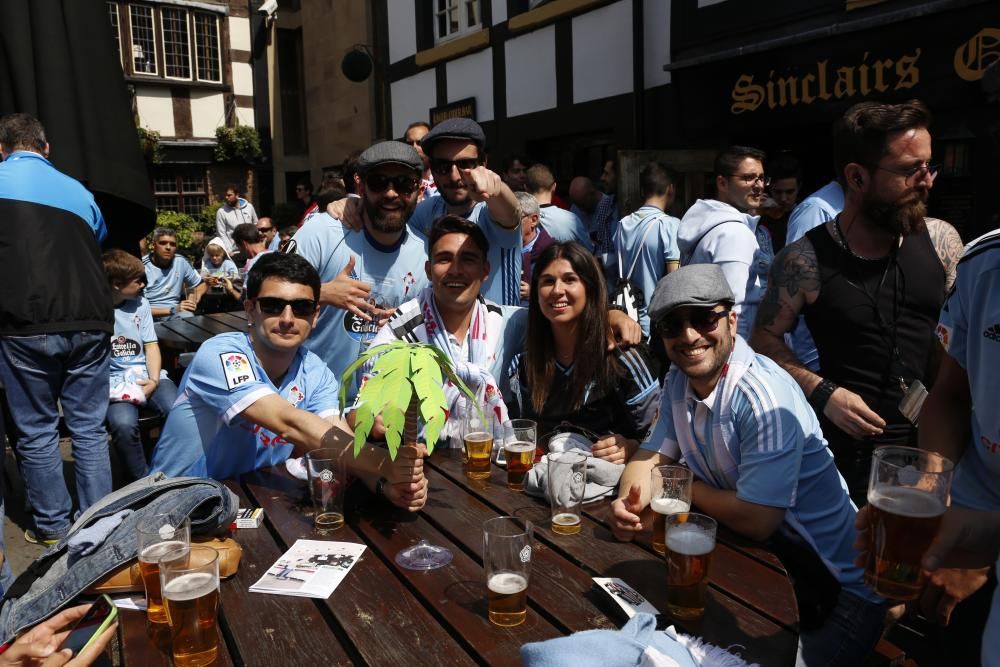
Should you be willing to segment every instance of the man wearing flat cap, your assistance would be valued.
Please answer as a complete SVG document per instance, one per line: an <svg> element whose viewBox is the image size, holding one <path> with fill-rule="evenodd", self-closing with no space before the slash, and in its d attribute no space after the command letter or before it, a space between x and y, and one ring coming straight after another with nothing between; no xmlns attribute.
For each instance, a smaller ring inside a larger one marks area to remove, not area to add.
<svg viewBox="0 0 1000 667"><path fill-rule="evenodd" d="M327 213L318 214L309 219L295 235L296 253L308 260L319 272L323 283L320 297L321 311L315 328L305 346L320 356L339 379L346 367L366 349L382 324L399 305L415 297L427 283L424 267L426 256L424 239L408 231L407 223L416 205L423 165L413 146L397 141L387 141L372 145L359 156L357 188L361 205L361 224L359 229L353 229ZM348 391L352 401L357 390L356 380Z"/></svg>
<svg viewBox="0 0 1000 667"><path fill-rule="evenodd" d="M417 206L409 222L410 226L427 238L434 221L448 213L470 220L482 229L488 240L491 271L482 288L482 296L496 303L506 305L520 305L521 239L517 200L500 176L486 167L485 134L477 122L466 118L450 118L436 125L421 140L422 150L427 157L437 189L436 195L426 197ZM349 200L332 203L327 210L350 226L356 226L357 205Z"/></svg>
<svg viewBox="0 0 1000 667"><path fill-rule="evenodd" d="M736 332L735 299L720 267L711 263L684 266L659 281L649 307L652 337L660 339L673 366L664 381L657 421L641 448L626 467L613 508L615 536L624 541L651 528L650 479L652 468L684 460L695 476L691 497L698 510L745 537L769 543L804 588L796 591L800 604L799 665L861 665L880 638L886 604L863 584L863 571L854 564L855 510L814 415L797 383L771 359L755 353Z"/></svg>

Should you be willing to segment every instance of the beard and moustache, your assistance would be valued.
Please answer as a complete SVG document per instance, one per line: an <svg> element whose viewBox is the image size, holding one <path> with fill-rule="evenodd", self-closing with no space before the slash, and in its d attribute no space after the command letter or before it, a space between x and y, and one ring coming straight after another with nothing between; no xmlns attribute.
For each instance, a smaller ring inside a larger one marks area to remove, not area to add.
<svg viewBox="0 0 1000 667"><path fill-rule="evenodd" d="M876 200L871 194L866 194L863 209L864 216L878 227L888 232L892 235L905 237L923 231L925 227L925 219L927 212L926 202L928 197L928 191L922 190L914 193L911 200L903 202L896 201L887 203Z"/></svg>
<svg viewBox="0 0 1000 667"><path fill-rule="evenodd" d="M398 198L403 207L393 211L383 211L376 202L372 202L366 194L363 200L364 211L376 231L384 233L395 233L401 231L410 217L416 205L416 198L409 199L402 197Z"/></svg>

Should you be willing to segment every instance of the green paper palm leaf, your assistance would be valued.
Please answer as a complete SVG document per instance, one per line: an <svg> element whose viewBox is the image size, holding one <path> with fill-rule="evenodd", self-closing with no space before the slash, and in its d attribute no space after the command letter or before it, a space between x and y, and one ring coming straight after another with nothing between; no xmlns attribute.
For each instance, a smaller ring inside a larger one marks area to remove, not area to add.
<svg viewBox="0 0 1000 667"><path fill-rule="evenodd" d="M443 385L445 377L481 411L475 396L465 383L456 375L450 359L441 350L430 344L396 341L370 348L349 366L343 374L339 396L341 411L346 407L347 392L356 371L371 359L375 359L369 378L360 389L356 404L355 438L354 455L358 455L371 430L376 417L381 414L386 431L386 439L393 461L403 440L407 415L411 416L415 424L418 419L424 423L428 452L432 452L446 420L447 403Z"/></svg>

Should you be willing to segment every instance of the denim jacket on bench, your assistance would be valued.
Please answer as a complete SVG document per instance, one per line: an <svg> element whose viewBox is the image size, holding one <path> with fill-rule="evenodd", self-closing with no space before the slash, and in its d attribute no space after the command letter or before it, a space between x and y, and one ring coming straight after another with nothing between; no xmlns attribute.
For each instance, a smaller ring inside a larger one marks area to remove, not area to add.
<svg viewBox="0 0 1000 667"><path fill-rule="evenodd" d="M83 591L122 565L138 557L136 527L155 514L163 513L190 517L192 535L213 535L225 532L234 520L239 507L237 496L215 480L185 477L169 478L161 474L155 474L137 481L106 496L81 515L64 538L46 550L10 587L0 608L0 642L10 641L18 634L59 611ZM107 516L114 515L126 509L133 510L94 551L70 563L67 544L76 532Z"/></svg>

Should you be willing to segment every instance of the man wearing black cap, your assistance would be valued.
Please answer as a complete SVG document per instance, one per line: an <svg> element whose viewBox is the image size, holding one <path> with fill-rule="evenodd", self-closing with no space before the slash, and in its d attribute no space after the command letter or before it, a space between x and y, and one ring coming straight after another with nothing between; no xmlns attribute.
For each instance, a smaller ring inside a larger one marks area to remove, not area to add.
<svg viewBox="0 0 1000 667"><path fill-rule="evenodd" d="M684 266L659 281L650 305L653 339L660 338L673 365L664 383L657 423L622 475L618 500L613 505L615 536L626 541L652 524L650 489L652 467L684 459L695 475L691 499L699 509L742 536L769 543L782 554L796 553L786 564L803 586L796 589L800 604L799 665L861 665L881 636L885 603L864 585L862 570L854 564L854 509L816 419L796 381L767 357L755 353L736 332L735 300L721 268L713 263Z"/></svg>
<svg viewBox="0 0 1000 667"><path fill-rule="evenodd" d="M338 378L347 366L365 350L385 319L402 303L413 298L427 283L423 266L426 260L425 240L408 232L406 224L416 204L423 165L414 147L397 141L388 141L374 144L359 156L357 188L360 196L362 223L359 230L353 229L326 213L313 216L295 235L296 252L307 259L318 271L323 282L320 302L323 307L313 333L305 344L323 359ZM353 382L348 396L352 401L358 386Z"/></svg>

